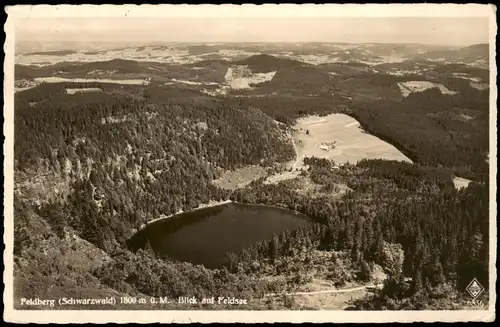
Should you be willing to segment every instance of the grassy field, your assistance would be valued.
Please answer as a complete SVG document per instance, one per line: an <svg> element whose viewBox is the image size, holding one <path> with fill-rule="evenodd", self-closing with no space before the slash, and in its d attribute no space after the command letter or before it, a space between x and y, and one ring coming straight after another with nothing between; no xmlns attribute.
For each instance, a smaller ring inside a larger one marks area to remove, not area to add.
<svg viewBox="0 0 500 327"><path fill-rule="evenodd" d="M344 114L332 114L324 117L316 116L309 116L299 119L293 129L292 137L296 153L296 160L288 163L288 170L270 177L266 182L273 183L277 183L283 180L292 179L298 176L302 168L306 168L303 162L304 157L313 157L334 160L336 164L342 164L349 163L354 164L363 159L384 159L411 162L411 160L403 154L396 148L388 143L374 136L364 132L360 127L360 124L353 118Z"/></svg>
<svg viewBox="0 0 500 327"><path fill-rule="evenodd" d="M263 167L257 166L249 166L247 167L241 168L234 171L230 171L223 173L222 177L212 182L215 185L220 188L231 190L244 187L254 180L258 179L267 175L266 171Z"/></svg>
<svg viewBox="0 0 500 327"><path fill-rule="evenodd" d="M355 163L362 159L382 159L406 161L411 161L393 146L372 135L365 133L359 127L359 123L353 118L344 114L332 114L324 117L310 116L299 120L295 128L294 137L299 157L312 157L333 159L337 164L350 163Z"/></svg>

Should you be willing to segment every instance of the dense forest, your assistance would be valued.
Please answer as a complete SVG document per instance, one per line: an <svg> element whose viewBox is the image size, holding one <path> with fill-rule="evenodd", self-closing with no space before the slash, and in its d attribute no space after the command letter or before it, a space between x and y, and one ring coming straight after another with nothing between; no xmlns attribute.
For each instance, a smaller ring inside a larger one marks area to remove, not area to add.
<svg viewBox="0 0 500 327"><path fill-rule="evenodd" d="M133 270L143 266L135 260L146 260L143 265L154 265L154 271L164 264L126 251L126 241L136 229L149 220L195 207L211 200L228 199L229 192L219 189L209 183L223 171L253 164L262 165L293 159L294 152L290 141L283 137L282 127L257 109L224 105L210 101L179 98L166 102L151 89L140 98L104 93L65 95L64 85L44 84L37 88L16 94L15 131L15 152L16 184L26 186L16 193L16 232L15 251L20 257L31 256L37 246L35 231L30 228L35 217L41 217L50 227L45 233L64 241L70 231L110 255L115 263L121 265L129 260ZM170 283L169 287L180 292L187 287L203 288L192 274L202 273L207 269L181 264L172 264L161 279L184 276L183 284L189 279L192 286ZM40 271L24 269L22 275L30 271L34 275L19 279L18 290L24 294L29 291L42 296L51 282L32 285ZM109 271L105 267L94 272L101 282L126 293L121 286L111 283L106 275ZM45 180L58 181L56 190L45 189ZM40 176L42 185L33 182L32 176ZM30 192L34 188L43 188L34 197ZM234 285L241 285L255 283L235 280ZM115 278L123 283L134 280ZM244 278L231 275L228 280ZM58 279L54 283L59 286L63 281ZM139 287L138 292L149 293Z"/></svg>
<svg viewBox="0 0 500 327"><path fill-rule="evenodd" d="M455 89L460 88L460 95L443 95L436 87L422 92L413 93L399 102L384 100L379 100L369 103L358 103L351 114L358 120L367 131L393 144L414 160L420 163L451 168L458 175L477 180L483 180L488 179L488 164L485 159L489 149L488 115L489 101L488 91L478 91L467 85L455 83ZM471 117L472 121L464 119L460 120L461 114L466 118Z"/></svg>
<svg viewBox="0 0 500 327"><path fill-rule="evenodd" d="M162 86L154 83L147 86L120 86L102 83L79 83L43 84L15 95L15 289L22 296L98 295L119 294L159 296L201 296L214 293L255 299L252 308L266 309L263 294L291 290L304 282L314 251L330 253L334 268L329 278L340 287L347 282L368 283L376 266L381 266L387 277L384 288L369 299L355 303L357 309L383 309L434 308L435 300L450 309L444 295L455 292L459 303L466 295L464 289L473 277L488 286L489 204L488 166L484 159L488 148L488 131L482 127L488 119L487 91L476 91L450 79L449 88L463 89L463 96L447 96L434 89L412 95L397 101L390 97L372 102L349 102L346 97L327 95L336 84L321 71L286 61L276 82L284 83L292 69L311 71L325 87L320 97L292 94L307 84L313 91L318 89L313 79L290 80L288 94L257 98L211 98L196 90ZM244 203L273 205L299 211L315 220L309 227L288 231L236 253L228 253L226 266L214 270L158 257L149 245L135 253L127 249L127 240L146 222L209 202L228 199ZM394 144L418 164L381 160L369 160L338 166L326 159L304 158L305 168L296 179L268 185L263 178L233 191L218 188L211 182L227 171L251 165L269 167L295 159L295 151L285 132L298 116L314 113L325 114L333 111L331 103L338 99L337 111L345 111L357 118L366 130ZM454 174L475 179L468 188L456 190L452 181ZM67 94L66 87L98 87L104 92ZM453 118L462 110L474 111L475 123L466 123ZM314 193L303 193L299 184L304 179L316 186ZM386 80L382 77L370 82L385 88ZM270 273L288 278L272 280L264 278ZM277 64L272 61L259 69L265 71ZM347 188L346 193L339 193L339 184ZM349 274L341 269L349 261ZM91 258L81 253L93 253Z"/></svg>
<svg viewBox="0 0 500 327"><path fill-rule="evenodd" d="M274 260L280 256L291 255L302 247L333 251L347 251L356 264L360 279L367 278L371 266L375 263L381 265L388 275L389 287L399 287L400 291L390 295L393 301L393 309L398 308L397 301L407 300L399 308L404 308L409 302L424 309L427 302L418 302L416 296L422 301L422 295L441 285L464 291L469 282L475 277L484 285L488 284L489 241L488 184L472 184L469 188L458 191L452 186L450 171L438 171L429 167L416 167L410 164L380 160L365 160L354 166L345 166L338 170L330 169L331 162L323 159L307 158L314 181L327 187L332 181L345 183L353 189L339 201L326 194L315 198L303 197L284 183L277 185L265 185L258 182L235 193L234 199L242 202L271 204L290 208L307 214L319 223L298 233L285 233L270 241L245 250L240 256L232 255L229 266L234 269L238 267L247 273L252 272L252 261L265 259ZM387 246L403 258L400 263L388 262ZM381 296L380 303L371 302L370 309L382 309L385 296ZM409 288L405 276L411 280Z"/></svg>
<svg viewBox="0 0 500 327"><path fill-rule="evenodd" d="M29 92L30 97L18 100L15 118L16 130L15 168L23 171L38 165L70 179L74 190L74 215L87 215L92 218L85 221L76 230L95 232L93 219L102 219L107 228L125 229L131 226L138 227L145 221L163 214L175 213L182 208L192 208L211 199L222 199L228 196L209 183L221 170L234 169L247 165L280 162L292 159L294 154L290 141L283 137L279 125L260 111L252 108L236 108L210 102L203 105L158 105L98 92L92 95L78 94L66 97L62 91L37 103L34 109L30 103L39 100L34 92ZM104 239L97 243L104 248ZM93 200L99 199L98 206Z"/></svg>
<svg viewBox="0 0 500 327"><path fill-rule="evenodd" d="M450 168L459 176L479 181L487 179L488 165L485 158L489 148L488 116L489 100L489 89L479 90L471 86L470 80L456 77L457 72L477 78L488 85L489 70L458 64L439 64L426 60L412 59L399 63L381 64L371 68L365 64L350 62L316 65L306 64L296 60L266 55L256 55L243 60L230 61L220 60L207 60L188 65L180 65L119 59L81 64L63 62L46 67L16 65L16 80L57 74L64 77L88 77L89 73L99 71L100 77L111 76L115 79L140 78L152 78L151 83L147 88L153 98L149 101L169 102L178 97L199 99L204 97L200 86L176 84L165 88L164 83L174 78L191 80L192 68L197 67L195 81L208 82L223 82L225 73L230 65L247 65L254 73L276 71L272 80L244 90L230 90L230 97L219 96L212 100L232 105L257 108L273 118L290 125L298 117L310 114L328 114L334 112L345 112L357 119L367 131L394 145L414 161L424 164ZM407 81L426 81L441 84L455 94L442 94L437 87L403 97L397 83ZM124 95L140 93L144 87L103 84L99 87L105 92ZM61 86L51 85L41 85L36 88L26 91L25 98L36 97L36 93L52 97L63 91ZM417 67L424 67L426 74L416 73L396 76L389 73L393 68L414 70ZM468 52L475 48L464 48L463 51ZM36 101L30 99L32 106Z"/></svg>

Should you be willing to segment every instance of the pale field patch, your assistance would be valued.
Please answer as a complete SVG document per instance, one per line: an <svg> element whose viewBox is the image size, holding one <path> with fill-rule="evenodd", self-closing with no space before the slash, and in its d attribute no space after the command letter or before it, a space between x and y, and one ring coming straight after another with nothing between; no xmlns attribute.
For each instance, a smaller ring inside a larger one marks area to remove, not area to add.
<svg viewBox="0 0 500 327"><path fill-rule="evenodd" d="M484 90L488 89L490 85L483 83L470 82L470 86L481 91Z"/></svg>
<svg viewBox="0 0 500 327"><path fill-rule="evenodd" d="M469 120L471 120L475 118L469 115L464 114L460 114L460 117L468 121Z"/></svg>
<svg viewBox="0 0 500 327"><path fill-rule="evenodd" d="M89 92L101 92L103 91L99 88L67 88L66 91L67 94L86 93Z"/></svg>
<svg viewBox="0 0 500 327"><path fill-rule="evenodd" d="M465 73L453 73L452 75L455 77L463 79L471 80L470 81L478 83L482 81L481 78L475 77L471 77L469 74Z"/></svg>
<svg viewBox="0 0 500 327"><path fill-rule="evenodd" d="M233 89L252 89L256 85L270 81L275 77L276 71L265 73L254 73L249 69L247 65L233 65L228 68L224 77L224 81L219 87L214 90L209 90L205 89L201 91L212 96L227 94L228 90ZM215 85L212 83L210 84L204 84L207 85Z"/></svg>
<svg viewBox="0 0 500 327"><path fill-rule="evenodd" d="M453 180L453 182L455 186L456 189L467 188L469 184L472 181L467 179L459 177L455 177Z"/></svg>
<svg viewBox="0 0 500 327"><path fill-rule="evenodd" d="M213 82L202 82L186 80L176 79L174 78L170 80L173 82L166 82L165 85L171 85L175 83L187 84L188 85L219 85L219 83Z"/></svg>
<svg viewBox="0 0 500 327"><path fill-rule="evenodd" d="M418 92L422 92L428 89L434 88L438 88L442 94L451 95L458 93L447 89L444 85L426 81L410 81L406 82L397 83L398 87L399 87L402 94L405 97L409 96L412 93Z"/></svg>
<svg viewBox="0 0 500 327"><path fill-rule="evenodd" d="M297 147L298 157L314 157L334 160L336 164L355 163L362 159L380 159L395 160L411 162L411 160L405 156L393 146L372 135L365 133L359 128L360 124L353 118L344 114L332 114L324 117L311 116L299 119L294 128L295 131L293 137ZM329 150L322 149L322 145L331 143L335 142L334 147Z"/></svg>
<svg viewBox="0 0 500 327"><path fill-rule="evenodd" d="M240 168L233 171L228 171L224 173L219 179L212 181L212 184L220 188L224 189L228 189L232 190L244 187L253 181L263 177L267 176L267 172L263 167L259 166L249 166L247 167Z"/></svg>
<svg viewBox="0 0 500 327"><path fill-rule="evenodd" d="M15 93L18 92L36 87L38 85L36 82L24 79L20 80L16 80L14 83L14 87Z"/></svg>
<svg viewBox="0 0 500 327"><path fill-rule="evenodd" d="M266 82L272 80L276 73L276 71L271 72L267 73L253 73L247 66L241 65L237 65L235 66L229 67L225 75L225 81L231 88L236 89L247 89L251 88L251 84L258 84Z"/></svg>
<svg viewBox="0 0 500 327"><path fill-rule="evenodd" d="M341 165L347 163L354 164L363 159L381 159L411 162L411 160L390 144L370 134L363 132L358 121L348 115L342 114L332 114L324 117L316 116L309 116L299 119L293 128L292 139L297 154L296 160L288 164L288 168L292 170L270 176L265 183L277 183L282 180L293 179L299 175L301 169L308 169L304 166L303 159L306 157L313 157L333 160L336 164Z"/></svg>
<svg viewBox="0 0 500 327"><path fill-rule="evenodd" d="M94 82L107 83L115 84L134 85L145 85L149 84L149 80L137 79L125 79L121 80L117 79L97 79L75 78L65 78L53 76L49 77L42 77L34 78L35 83L62 83L66 82L81 83L90 83Z"/></svg>

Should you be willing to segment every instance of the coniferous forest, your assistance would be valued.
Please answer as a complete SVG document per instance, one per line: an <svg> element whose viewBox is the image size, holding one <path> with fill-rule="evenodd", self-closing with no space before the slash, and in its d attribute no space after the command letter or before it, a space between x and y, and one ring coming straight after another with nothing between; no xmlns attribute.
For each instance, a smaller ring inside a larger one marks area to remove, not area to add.
<svg viewBox="0 0 500 327"><path fill-rule="evenodd" d="M349 304L353 310L377 310L461 309L470 298L465 289L475 277L488 291L490 242L489 209L490 189L488 167L485 156L489 148L487 129L449 118L456 107L476 109L476 122L488 122L488 91L479 91L449 79L447 86L462 90L460 96L444 95L433 89L413 94L401 100L384 98L369 102L340 100L342 109L329 109L330 97L308 99L292 94L270 96L268 101L261 98L211 97L194 89L154 84L136 86L99 83L44 83L15 94L15 121L14 165L15 173L14 215L15 295L21 297L96 297L125 295L175 298L183 296L230 296L248 299L250 304L244 309L299 308L293 300L283 297L271 303L266 294L292 292L311 281L310 271L322 271L324 278L339 288L380 283L381 287ZM210 203L228 200L248 204L260 204L289 209L307 215L313 222L305 227L288 230L234 253L227 253L224 265L214 270L160 255L149 243L134 252L126 242L149 222ZM261 168L270 173L284 170L281 165L296 159L295 145L288 136L296 119L307 114L326 114L341 110L357 119L365 130L394 145L415 162L411 163L381 159L364 159L356 163L336 164L333 160L303 157L304 166L296 178L269 184L264 176L234 189L218 187L214 182L228 172L251 166ZM301 89L300 80L293 80L292 67L309 77L303 81L313 90L330 79L318 69L283 61L276 82L286 84L290 93ZM468 187L457 189L452 181L456 175L472 179ZM378 86L392 83L392 77L380 74L370 82ZM269 71L256 57L246 63L260 71ZM95 92L67 94L69 88L93 88ZM339 86L331 82L323 91L343 87ZM278 86L269 82L262 88L272 90ZM162 309L183 308L175 302ZM26 67L21 74L33 74Z"/></svg>

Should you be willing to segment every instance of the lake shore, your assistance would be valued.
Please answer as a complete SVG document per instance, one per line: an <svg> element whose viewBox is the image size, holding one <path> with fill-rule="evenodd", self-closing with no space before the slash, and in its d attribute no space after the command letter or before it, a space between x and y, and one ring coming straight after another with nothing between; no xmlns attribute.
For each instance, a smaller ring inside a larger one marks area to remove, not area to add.
<svg viewBox="0 0 500 327"><path fill-rule="evenodd" d="M196 211L201 209L218 206L230 203L234 202L233 201L228 199L228 200L215 201L211 200L210 202L201 204L197 207L186 211L182 210L180 210L176 213L168 215L162 216L158 218L151 220L141 225L141 226L138 231L142 230L152 223L167 219L179 214Z"/></svg>
<svg viewBox="0 0 500 327"><path fill-rule="evenodd" d="M295 214L307 216L299 211L287 208L287 207L280 206L261 203L248 203L235 201L227 199L229 200L213 201L213 200L207 203L200 204L198 207L185 211L184 210L180 210L176 213L168 215L162 216L158 218L151 220L141 225L141 227L136 231L141 231L149 225L156 222L167 219L180 214L197 211L206 208L214 207L222 205L231 203L242 204L250 206L258 206L278 209L291 211L295 213Z"/></svg>

